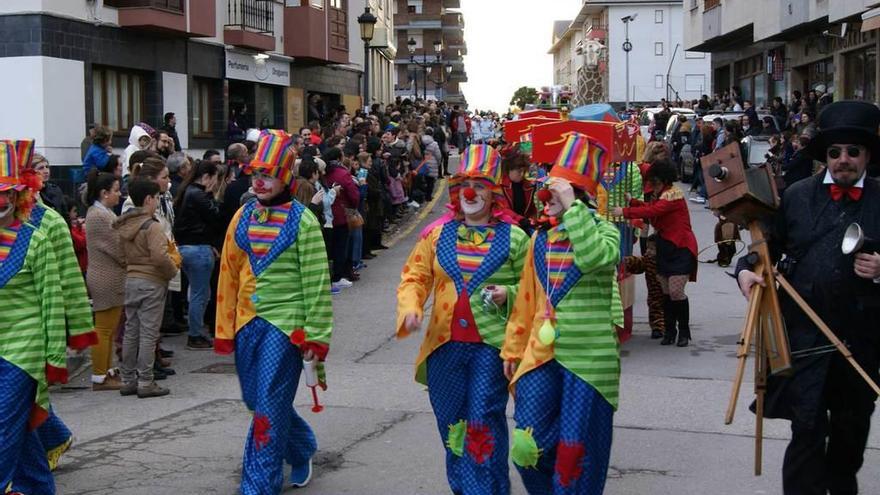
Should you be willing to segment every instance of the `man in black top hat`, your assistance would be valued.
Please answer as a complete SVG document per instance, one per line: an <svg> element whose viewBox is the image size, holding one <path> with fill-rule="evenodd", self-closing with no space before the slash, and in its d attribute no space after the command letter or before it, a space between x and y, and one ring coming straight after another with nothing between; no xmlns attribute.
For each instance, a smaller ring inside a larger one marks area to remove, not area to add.
<svg viewBox="0 0 880 495"><path fill-rule="evenodd" d="M880 365L880 333L877 322L880 317L880 254L871 251L846 256L840 249L845 230L853 222L859 223L868 237L880 240L880 181L866 175L868 165L880 159L880 109L867 102L845 101L829 104L819 116L819 133L806 149L814 159L825 162L827 168L815 176L799 181L788 188L768 230L769 244L775 260L785 257L777 266L806 301L848 347L857 361L876 382ZM793 354L793 373L788 377L770 377L765 417L790 419L792 435L783 463L783 486L785 494L856 494L858 490L856 474L862 465L876 395L839 352L827 349L828 341L789 297L780 291L783 315ZM747 295L755 283L763 283L744 258L739 260L737 274L741 290Z"/></svg>

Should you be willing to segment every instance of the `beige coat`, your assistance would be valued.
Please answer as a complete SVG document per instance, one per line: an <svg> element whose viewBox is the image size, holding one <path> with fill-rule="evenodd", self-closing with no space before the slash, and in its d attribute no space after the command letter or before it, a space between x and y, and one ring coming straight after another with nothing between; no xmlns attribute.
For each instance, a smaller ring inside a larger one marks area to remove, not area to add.
<svg viewBox="0 0 880 495"><path fill-rule="evenodd" d="M88 209L85 222L85 226L89 264L87 269L86 280L88 290L93 302L93 310L101 311L115 307L120 307L124 305L126 266L118 234L111 226L117 217L112 211L101 206L93 205Z"/></svg>
<svg viewBox="0 0 880 495"><path fill-rule="evenodd" d="M161 285L166 285L177 274L180 261L173 243L169 241L160 222L141 208L135 207L116 219L113 225L118 232L121 240L121 245L127 264L127 277L147 279ZM177 256L177 260L173 259L172 254Z"/></svg>

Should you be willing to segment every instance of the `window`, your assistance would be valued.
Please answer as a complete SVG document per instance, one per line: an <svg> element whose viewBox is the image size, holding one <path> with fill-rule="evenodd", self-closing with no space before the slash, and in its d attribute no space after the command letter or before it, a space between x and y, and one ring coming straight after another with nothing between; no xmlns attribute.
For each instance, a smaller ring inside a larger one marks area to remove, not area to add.
<svg viewBox="0 0 880 495"><path fill-rule="evenodd" d="M705 53L703 52L697 52L685 51L685 58L688 59L704 59L705 57Z"/></svg>
<svg viewBox="0 0 880 495"><path fill-rule="evenodd" d="M663 10L655 10L655 23L662 24L663 22Z"/></svg>
<svg viewBox="0 0 880 495"><path fill-rule="evenodd" d="M422 30L412 30L408 33L409 35L409 39L412 39L416 41L415 48L417 50L422 49L424 45L423 32Z"/></svg>
<svg viewBox="0 0 880 495"><path fill-rule="evenodd" d="M106 126L114 132L126 133L136 123L141 121L144 111L144 77L141 73L107 68L97 68L93 68L93 98L94 120Z"/></svg>
<svg viewBox="0 0 880 495"><path fill-rule="evenodd" d="M276 127L275 116L276 91L275 87L262 85L257 85L256 90L256 104L255 115L256 121L261 129L268 128L272 128Z"/></svg>
<svg viewBox="0 0 880 495"><path fill-rule="evenodd" d="M422 0L407 0L407 12L411 14L423 14L423 4Z"/></svg>
<svg viewBox="0 0 880 495"><path fill-rule="evenodd" d="M663 54L663 43L661 42L655 42L654 45L654 51L656 56L662 56Z"/></svg>
<svg viewBox="0 0 880 495"><path fill-rule="evenodd" d="M324 8L324 1L326 0L309 0L310 5L315 8L322 9Z"/></svg>
<svg viewBox="0 0 880 495"><path fill-rule="evenodd" d="M194 79L192 100L193 104L192 121L192 129L195 136L204 136L212 134L212 118L211 105L212 101L211 96L212 93L209 81L204 80Z"/></svg>
<svg viewBox="0 0 880 495"><path fill-rule="evenodd" d="M655 89L662 89L664 86L664 76L662 75L655 75L655 79L654 84Z"/></svg>
<svg viewBox="0 0 880 495"><path fill-rule="evenodd" d="M330 6L333 8L339 9L343 9L344 7L344 0L330 0Z"/></svg>
<svg viewBox="0 0 880 495"><path fill-rule="evenodd" d="M704 11L706 11L716 7L720 5L721 1L722 0L704 0Z"/></svg>

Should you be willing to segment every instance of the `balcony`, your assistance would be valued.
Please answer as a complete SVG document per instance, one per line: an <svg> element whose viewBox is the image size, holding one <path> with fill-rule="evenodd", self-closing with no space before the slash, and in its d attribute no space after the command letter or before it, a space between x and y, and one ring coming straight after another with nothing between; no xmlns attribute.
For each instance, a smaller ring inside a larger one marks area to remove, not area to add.
<svg viewBox="0 0 880 495"><path fill-rule="evenodd" d="M604 41L606 40L608 31L606 26L601 24L596 24L588 27L585 33L585 38L591 40Z"/></svg>
<svg viewBox="0 0 880 495"><path fill-rule="evenodd" d="M121 27L131 28L169 35L192 37L204 36L210 37L215 35L214 21L216 9L213 0L190 0L190 10L199 14L191 17L189 29L187 25L187 13L185 9L186 0L105 0L104 4L109 7L114 7L118 9L118 22Z"/></svg>
<svg viewBox="0 0 880 495"><path fill-rule="evenodd" d="M265 0L227 0L227 20L224 26L224 42L229 45L243 47L261 51L272 51L276 48L274 33L274 2Z"/></svg>
<svg viewBox="0 0 880 495"><path fill-rule="evenodd" d="M349 63L348 22L348 12L344 9L329 7L321 9L313 7L309 4L295 6L285 6L284 11L284 54L296 58L304 63L317 64L326 64L330 63L345 64Z"/></svg>
<svg viewBox="0 0 880 495"><path fill-rule="evenodd" d="M462 14L458 13L452 13L448 14L442 14L442 26L444 30L463 31L465 27L464 19Z"/></svg>

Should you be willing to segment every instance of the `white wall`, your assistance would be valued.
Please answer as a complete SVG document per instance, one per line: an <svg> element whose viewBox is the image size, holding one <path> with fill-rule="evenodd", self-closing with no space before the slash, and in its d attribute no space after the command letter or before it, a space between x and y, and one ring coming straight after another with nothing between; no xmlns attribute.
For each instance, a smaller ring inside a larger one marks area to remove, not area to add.
<svg viewBox="0 0 880 495"><path fill-rule="evenodd" d="M700 89L685 91L686 76L691 75L690 81L700 78L692 76L703 75L705 80L704 94L711 86L711 63L709 55L701 59L686 59L683 40L683 14L681 5L667 6L643 6L609 7L609 41L608 45L609 61L609 101L617 103L626 101L626 57L622 47L625 40L625 27L620 18L637 13L637 19L629 24L629 39L633 46L629 56L630 77L629 90L631 101L657 102L666 96L666 74L675 49L679 45L668 81L678 90L681 99L694 99L700 96ZM663 11L662 23L655 23L655 14L657 10ZM662 55L655 55L656 42L662 43ZM674 95L670 90L670 97L674 99Z"/></svg>
<svg viewBox="0 0 880 495"><path fill-rule="evenodd" d="M187 75L183 74L167 72L162 72L163 88L163 115L168 112L174 112L177 120L176 130L180 141L181 146L185 151L188 147L188 133L189 125L188 104Z"/></svg>
<svg viewBox="0 0 880 495"><path fill-rule="evenodd" d="M37 151L44 154L53 165L72 165L81 163L80 144L85 134L85 105L84 66L83 62L45 57L10 57L0 59L0 72L6 75L0 79L0 94L15 96L6 100L5 114L7 118L0 119L0 135L4 138L35 138Z"/></svg>
<svg viewBox="0 0 880 495"><path fill-rule="evenodd" d="M96 22L118 24L117 8L103 7L103 0L97 0L90 2L83 0L1 0L0 5L0 14L31 13L43 12L77 19L89 22Z"/></svg>

